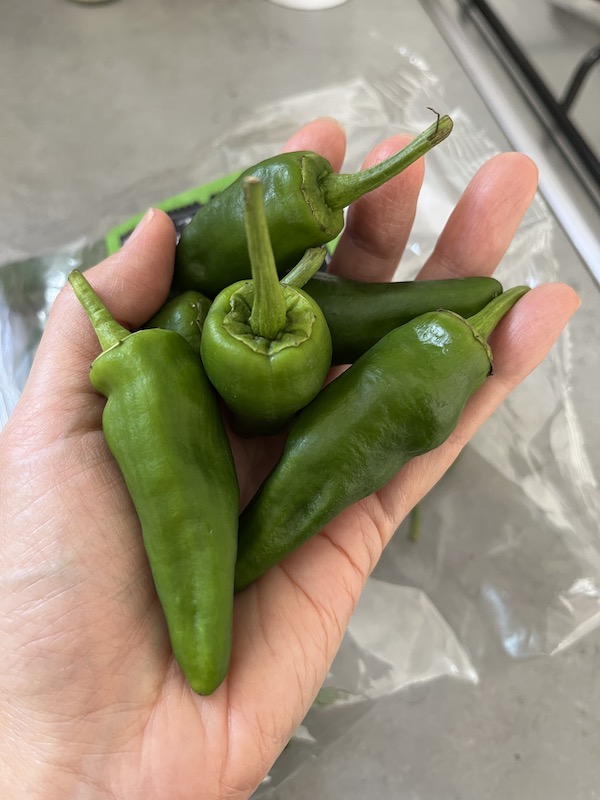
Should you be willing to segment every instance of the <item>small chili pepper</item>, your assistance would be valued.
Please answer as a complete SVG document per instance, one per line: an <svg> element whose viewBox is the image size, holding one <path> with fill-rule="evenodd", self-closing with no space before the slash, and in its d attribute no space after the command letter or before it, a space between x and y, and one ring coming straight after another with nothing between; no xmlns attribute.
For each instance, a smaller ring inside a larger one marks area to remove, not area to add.
<svg viewBox="0 0 600 800"><path fill-rule="evenodd" d="M250 277L251 271L246 242L243 212L243 179L250 174L260 179L263 186L268 226L278 269L282 275L297 262L305 251L333 240L342 230L344 223L344 208L401 172L446 138L452 130L452 120L447 116L443 116L404 148L383 162L356 174L336 174L328 160L313 152L301 151L279 155L261 162L245 171L237 180L206 203L183 230L176 251L174 285L180 290L193 289L212 297L236 281Z"/></svg>
<svg viewBox="0 0 600 800"><path fill-rule="evenodd" d="M381 488L408 461L441 445L455 428L467 400L483 383L492 370L492 354L486 339L502 317L529 288L517 286L496 298L468 320L448 311L429 312L390 332L330 384L298 415L290 428L281 458L241 515L234 588L241 590L315 534L346 507Z"/></svg>
<svg viewBox="0 0 600 800"><path fill-rule="evenodd" d="M103 351L91 364L90 381L107 399L102 418L104 437L122 473L141 524L143 539L156 589L165 617L174 654L192 689L199 694L211 694L224 679L229 666L232 630L233 576L236 551L239 490L230 445L221 420L217 398L192 347L175 331L158 329L142 330L132 333L117 324L81 272L73 271L68 279L92 323Z"/></svg>
<svg viewBox="0 0 600 800"><path fill-rule="evenodd" d="M205 319L212 301L197 291L187 291L167 301L144 326L144 328L157 328L173 330L185 338L192 347L195 353L199 356L202 331Z"/></svg>
<svg viewBox="0 0 600 800"><path fill-rule="evenodd" d="M318 273L304 285L304 291L317 301L325 317L332 337L333 353L332 360L334 364L352 363L381 338L395 328L426 312L444 308L466 317L480 310L491 300L502 292L502 285L492 277L477 277L423 281L414 281L383 283L371 283L354 281L325 273ZM282 279L282 283L289 283L287 276Z"/></svg>
<svg viewBox="0 0 600 800"><path fill-rule="evenodd" d="M292 272L294 286L284 285L279 281L267 227L261 184L257 178L248 175L244 181L246 227L253 280L237 282L220 293L214 300L205 320L201 343L201 355L206 373L221 397L233 413L238 431L247 434L269 434L281 429L297 411L314 397L322 386L331 363L331 339L324 317L317 303L298 288L318 270L325 258L325 248L311 248Z"/></svg>

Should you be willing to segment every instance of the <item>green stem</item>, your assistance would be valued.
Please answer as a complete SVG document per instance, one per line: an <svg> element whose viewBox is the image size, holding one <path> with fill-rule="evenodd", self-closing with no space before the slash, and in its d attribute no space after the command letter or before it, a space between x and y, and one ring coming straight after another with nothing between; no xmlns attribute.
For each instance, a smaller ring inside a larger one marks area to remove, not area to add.
<svg viewBox="0 0 600 800"><path fill-rule="evenodd" d="M130 331L119 324L112 316L82 273L78 270L73 270L68 277L69 282L77 298L83 307L90 320L95 331L103 351L117 344L125 338L130 335Z"/></svg>
<svg viewBox="0 0 600 800"><path fill-rule="evenodd" d="M255 293L250 319L250 327L254 335L273 340L285 326L286 316L286 305L284 289L280 284L268 229L261 183L259 179L253 176L249 176L244 179L244 214L249 256Z"/></svg>
<svg viewBox="0 0 600 800"><path fill-rule="evenodd" d="M413 507L410 513L409 522L408 539L413 542L417 541L420 535L421 529L421 508L419 503Z"/></svg>
<svg viewBox="0 0 600 800"><path fill-rule="evenodd" d="M474 315L468 318L467 321L480 337L486 341L503 316L510 310L521 297L529 291L529 287L525 286L516 286L504 292L492 300L481 310Z"/></svg>
<svg viewBox="0 0 600 800"><path fill-rule="evenodd" d="M325 259L327 251L325 247L320 247L308 249L296 266L281 279L281 283L284 285L300 288L306 284L318 271L322 265Z"/></svg>
<svg viewBox="0 0 600 800"><path fill-rule="evenodd" d="M326 203L332 209L341 209L347 207L365 194L377 188L404 170L446 138L452 130L453 124L452 119L448 116L443 116L410 142L407 146L384 161L358 173L346 174L328 173L322 180L322 189Z"/></svg>

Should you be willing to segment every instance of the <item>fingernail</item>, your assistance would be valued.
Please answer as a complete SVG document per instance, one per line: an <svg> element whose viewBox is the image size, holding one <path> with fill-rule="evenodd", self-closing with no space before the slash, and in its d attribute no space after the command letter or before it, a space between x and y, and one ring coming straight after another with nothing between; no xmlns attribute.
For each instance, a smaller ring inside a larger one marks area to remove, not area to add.
<svg viewBox="0 0 600 800"><path fill-rule="evenodd" d="M155 212L153 208L150 208L143 216L125 242L123 246L127 246L141 233L142 233L151 221L154 216Z"/></svg>

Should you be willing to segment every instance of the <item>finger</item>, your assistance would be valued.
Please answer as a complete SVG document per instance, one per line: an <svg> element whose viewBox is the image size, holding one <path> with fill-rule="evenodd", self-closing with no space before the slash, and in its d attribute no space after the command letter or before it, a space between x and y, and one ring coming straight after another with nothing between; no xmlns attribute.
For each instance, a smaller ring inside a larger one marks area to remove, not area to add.
<svg viewBox="0 0 600 800"><path fill-rule="evenodd" d="M74 411L91 391L88 374L90 363L100 353L100 345L83 308L76 298L70 286L66 285L61 291L52 306L46 327L38 348L26 386L15 412L20 414L25 406L34 409L37 420L36 430L40 431L46 418L50 420L54 429L59 428L62 415L72 416ZM175 232L170 218L162 211L150 210L130 238L120 250L96 266L86 271L86 276L113 316L122 324L132 330L144 324L165 300L171 283L175 248Z"/></svg>
<svg viewBox="0 0 600 800"><path fill-rule="evenodd" d="M466 442L509 394L545 357L580 302L576 294L564 284L540 286L525 295L500 324L494 337L495 372L468 404L454 435L435 451L410 461L381 491L347 509L332 522L321 535L314 537L237 597L233 658L228 681L228 694L234 714L242 713L250 731L260 730L275 744L283 746L316 695L342 638L361 591L382 550L404 517L450 466ZM277 707L278 714L264 712Z"/></svg>
<svg viewBox="0 0 600 800"><path fill-rule="evenodd" d="M500 262L511 242L536 192L538 175L536 165L527 157L518 153L504 153L493 157L482 166L471 181L449 218L430 257L418 275L418 279L440 279L490 275Z"/></svg>
<svg viewBox="0 0 600 800"><path fill-rule="evenodd" d="M86 276L116 319L133 330L144 324L165 300L171 285L176 241L174 225L168 215L157 209L150 209L143 218L120 250L99 264L86 271ZM72 299L74 293L66 289L66 303L77 305ZM59 314L60 308L54 310Z"/></svg>
<svg viewBox="0 0 600 800"><path fill-rule="evenodd" d="M329 161L334 171L339 171L342 166L345 154L346 144L346 136L343 128L336 120L328 117L324 117L310 122L293 135L283 147L283 152L303 151L304 150L318 153Z"/></svg>
<svg viewBox="0 0 600 800"><path fill-rule="evenodd" d="M422 158L376 190L369 193L351 205L348 210L345 229L332 258L328 272L361 281L383 281L392 279L406 245L414 220L418 198L424 175L424 161ZM409 136L396 135L387 139L376 146L366 158L362 168L365 169L384 160L404 147L412 140Z"/></svg>

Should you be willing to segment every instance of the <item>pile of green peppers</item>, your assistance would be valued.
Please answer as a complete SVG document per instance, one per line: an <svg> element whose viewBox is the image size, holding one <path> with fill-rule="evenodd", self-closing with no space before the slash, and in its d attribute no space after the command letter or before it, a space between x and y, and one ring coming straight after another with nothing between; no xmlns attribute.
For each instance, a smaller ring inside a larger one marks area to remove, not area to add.
<svg viewBox="0 0 600 800"><path fill-rule="evenodd" d="M132 333L118 324L80 271L68 277L97 334L102 350L91 366L90 381L107 398L102 421L106 441L119 466L140 519L143 541L176 658L192 689L203 696L215 691L227 675L231 655L233 597L317 532L346 507L379 489L409 460L442 444L454 429L466 402L492 371L492 355L487 340L498 321L528 289L520 286L504 292L498 281L488 277L369 284L335 277L324 272L325 246L341 232L345 207L400 172L444 139L452 129L450 117L442 117L404 149L381 164L356 175L337 175L321 156L301 151L262 161L202 207L183 232L177 247L172 297L143 328ZM244 436L284 433L285 443L280 459L241 514L239 486L225 420ZM327 384L331 364L351 365Z"/></svg>

